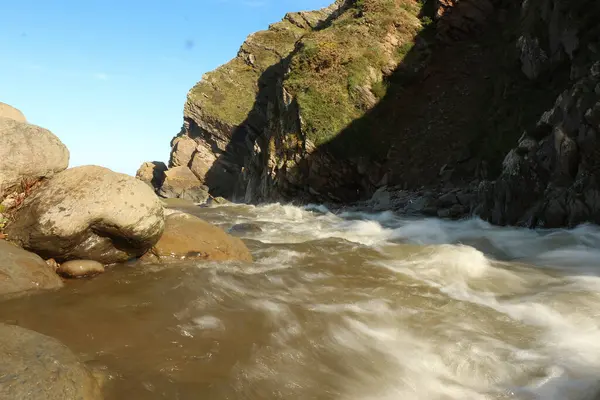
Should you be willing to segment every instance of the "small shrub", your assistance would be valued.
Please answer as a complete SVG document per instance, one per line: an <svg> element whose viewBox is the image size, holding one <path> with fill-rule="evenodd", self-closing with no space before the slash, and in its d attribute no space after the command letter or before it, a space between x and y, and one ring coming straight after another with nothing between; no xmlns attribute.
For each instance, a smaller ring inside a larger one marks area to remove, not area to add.
<svg viewBox="0 0 600 400"><path fill-rule="evenodd" d="M374 83L371 88L372 93L379 99L381 99L386 95L387 91L387 85L384 81L380 81Z"/></svg>
<svg viewBox="0 0 600 400"><path fill-rule="evenodd" d="M432 17L431 19L429 16L425 16L421 18L421 22L424 28L425 26L425 28L429 26L433 23Z"/></svg>

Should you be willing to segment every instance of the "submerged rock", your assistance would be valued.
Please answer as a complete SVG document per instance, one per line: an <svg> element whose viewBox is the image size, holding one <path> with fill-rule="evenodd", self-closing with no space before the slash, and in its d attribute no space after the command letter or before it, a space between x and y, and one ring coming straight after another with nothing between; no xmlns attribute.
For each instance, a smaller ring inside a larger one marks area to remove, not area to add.
<svg viewBox="0 0 600 400"><path fill-rule="evenodd" d="M43 128L12 119L0 118L0 200L15 190L19 191L28 190L28 186L43 178L49 177L67 168L69 161L69 152L62 142L51 132Z"/></svg>
<svg viewBox="0 0 600 400"><path fill-rule="evenodd" d="M163 207L159 199L146 184L128 175L117 173L105 168L96 166L84 166L70 169L62 172L46 182L33 193L16 213L14 222L9 225L6 230L10 238L25 248L35 252L45 258L54 258L59 262L77 259L88 259L98 261L106 264L125 261L143 254L157 242L164 228L164 214Z"/></svg>
<svg viewBox="0 0 600 400"><path fill-rule="evenodd" d="M43 259L36 255L20 248L4 240L0 240L0 295L9 294L31 290L44 289L53 289L62 287L63 283L51 267L49 267Z"/></svg>
<svg viewBox="0 0 600 400"><path fill-rule="evenodd" d="M155 162L146 162L142 164L136 173L136 178L146 183L155 190L158 190L162 185L164 181L165 177L165 173L167 170L167 166L162 162L153 161Z"/></svg>
<svg viewBox="0 0 600 400"><path fill-rule="evenodd" d="M99 400L103 398L98 384L90 372L67 347L55 339L20 327L0 324L0 391L0 399L55 400Z"/></svg>
<svg viewBox="0 0 600 400"><path fill-rule="evenodd" d="M204 186L201 182L187 166L179 166L169 169L165 174L165 180L158 194L167 198L179 198L189 200L198 203L205 203L209 197L208 187Z"/></svg>
<svg viewBox="0 0 600 400"><path fill-rule="evenodd" d="M238 238L229 235L221 229L197 217L181 212L173 212L166 217L164 233L158 242L147 255L142 258L146 261L166 261L176 259L200 259L217 261L236 260L251 262L252 257L246 245Z"/></svg>
<svg viewBox="0 0 600 400"><path fill-rule="evenodd" d="M240 223L242 224L237 224L233 226L229 229L229 233L234 234L259 233L263 231L261 227L257 224L251 223Z"/></svg>
<svg viewBox="0 0 600 400"><path fill-rule="evenodd" d="M57 273L64 277L69 278L76 278L87 277L97 275L105 272L104 265L96 261L88 260L73 260L62 263L57 269Z"/></svg>
<svg viewBox="0 0 600 400"><path fill-rule="evenodd" d="M195 202L194 202L190 200L178 198L163 198L165 199L161 199L162 204L167 208L192 207L197 207Z"/></svg>

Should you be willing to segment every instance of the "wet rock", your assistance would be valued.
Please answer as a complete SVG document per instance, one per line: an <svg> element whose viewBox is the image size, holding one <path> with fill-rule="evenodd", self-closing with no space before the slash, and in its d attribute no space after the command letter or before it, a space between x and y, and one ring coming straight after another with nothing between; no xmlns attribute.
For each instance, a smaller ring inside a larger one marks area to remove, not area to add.
<svg viewBox="0 0 600 400"><path fill-rule="evenodd" d="M100 274L105 272L104 265L96 261L88 260L73 260L62 263L58 268L56 272L60 275L67 278L75 278L88 277Z"/></svg>
<svg viewBox="0 0 600 400"><path fill-rule="evenodd" d="M243 234L256 233L260 233L264 230L260 227L260 225L252 223L240 223L242 224L237 224L233 226L229 229L229 233L234 234Z"/></svg>
<svg viewBox="0 0 600 400"><path fill-rule="evenodd" d="M175 198L163 198L165 199L161 199L162 204L167 208L189 207L197 207L197 206L193 201L185 199Z"/></svg>
<svg viewBox="0 0 600 400"><path fill-rule="evenodd" d="M76 259L89 259L107 264L125 261L143 254L157 242L164 228L164 211L160 200L146 184L128 175L117 173L105 168L96 166L85 166L69 169L56 175L39 187L16 213L14 221L5 229L10 238L25 248L35 252L45 258L54 258L60 262Z"/></svg>
<svg viewBox="0 0 600 400"><path fill-rule="evenodd" d="M441 209L437 210L437 216L440 218L450 218L451 214L451 210L449 209Z"/></svg>
<svg viewBox="0 0 600 400"><path fill-rule="evenodd" d="M0 200L15 190L27 190L30 185L42 178L49 177L67 168L69 161L69 152L62 142L51 132L43 128L8 118L0 118Z"/></svg>
<svg viewBox="0 0 600 400"><path fill-rule="evenodd" d="M0 240L0 295L17 293L31 290L46 289L54 289L62 287L62 281L55 273L53 269L47 265L41 257L20 248L4 240Z"/></svg>
<svg viewBox="0 0 600 400"><path fill-rule="evenodd" d="M54 271L56 271L59 267L59 265L57 261L52 258L50 258L45 261L48 266Z"/></svg>
<svg viewBox="0 0 600 400"><path fill-rule="evenodd" d="M226 204L230 204L232 203L228 200L222 197L215 197L210 199L210 203L213 204L222 205Z"/></svg>
<svg viewBox="0 0 600 400"><path fill-rule="evenodd" d="M461 191L456 194L459 204L460 204L464 206L469 207L474 203L476 197L474 194L462 191Z"/></svg>
<svg viewBox="0 0 600 400"><path fill-rule="evenodd" d="M0 399L52 400L99 400L103 398L97 382L89 371L68 348L55 339L17 326L0 324L0 380Z"/></svg>
<svg viewBox="0 0 600 400"><path fill-rule="evenodd" d="M455 193L447 193L445 194L444 194L438 198L437 203L438 207L443 208L451 207L454 205L459 203L459 201Z"/></svg>
<svg viewBox="0 0 600 400"><path fill-rule="evenodd" d="M240 239L229 235L221 229L197 217L181 212L173 212L166 217L164 233L158 242L141 260L151 262L166 262L170 260L187 259L199 259L219 261L236 260L251 262L252 257L248 249Z"/></svg>
<svg viewBox="0 0 600 400"><path fill-rule="evenodd" d="M153 161L155 162L146 162L141 165L136 174L136 178L146 183L151 186L154 190L158 190L162 185L164 181L165 177L165 172L167 171L167 167L165 163L161 162Z"/></svg>
<svg viewBox="0 0 600 400"><path fill-rule="evenodd" d="M25 117L23 113L19 110L7 104L0 102L0 118L2 118L11 119L20 122L25 123L27 122Z"/></svg>
<svg viewBox="0 0 600 400"><path fill-rule="evenodd" d="M378 189L373 195L369 202L375 211L384 210L389 209L392 204L392 196L387 187L384 186Z"/></svg>
<svg viewBox="0 0 600 400"><path fill-rule="evenodd" d="M204 186L188 167L182 166L169 169L165 174L165 179L163 185L159 191L159 195L168 198L179 198L189 200L198 203L205 203L209 197L208 188Z"/></svg>
<svg viewBox="0 0 600 400"><path fill-rule="evenodd" d="M466 207L459 204L454 204L450 209L450 216L453 218L459 218L464 217L467 211Z"/></svg>

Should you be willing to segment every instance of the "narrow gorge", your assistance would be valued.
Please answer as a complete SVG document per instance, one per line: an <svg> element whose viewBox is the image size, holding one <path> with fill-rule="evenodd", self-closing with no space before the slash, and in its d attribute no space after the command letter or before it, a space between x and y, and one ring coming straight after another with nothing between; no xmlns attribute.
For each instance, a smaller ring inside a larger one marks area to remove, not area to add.
<svg viewBox="0 0 600 400"><path fill-rule="evenodd" d="M379 207L457 218L475 214L495 224L535 227L560 227L600 221L600 194L597 182L598 144L596 138L600 120L599 6L595 1L532 0L528 1L412 0L339 0L325 10L291 13L268 29L250 35L232 61L207 74L188 94L181 133L173 139L169 168L189 169L213 195L248 203L275 201L353 205L373 198Z"/></svg>

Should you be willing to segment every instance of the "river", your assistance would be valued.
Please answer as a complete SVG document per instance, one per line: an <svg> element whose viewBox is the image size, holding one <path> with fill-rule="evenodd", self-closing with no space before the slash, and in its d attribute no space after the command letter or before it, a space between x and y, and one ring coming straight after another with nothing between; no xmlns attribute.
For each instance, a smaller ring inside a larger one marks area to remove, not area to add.
<svg viewBox="0 0 600 400"><path fill-rule="evenodd" d="M257 223L263 231L243 236L255 259L254 264L232 263L184 262L170 267L121 265L94 279L73 281L61 290L5 301L0 309L0 319L59 338L92 367L103 372L105 399L339 399L348 400L545 399L595 399L600 389L600 228L589 225L572 230L540 231L494 227L480 220L452 221L404 217L391 213L331 212L322 206L296 207L276 204L260 206L236 205L184 209L227 229L238 222Z"/></svg>

